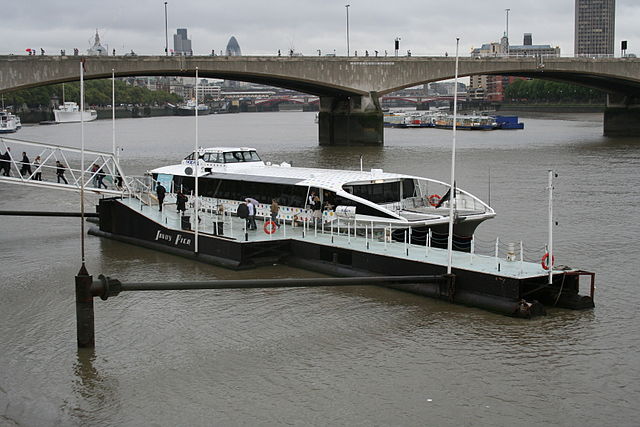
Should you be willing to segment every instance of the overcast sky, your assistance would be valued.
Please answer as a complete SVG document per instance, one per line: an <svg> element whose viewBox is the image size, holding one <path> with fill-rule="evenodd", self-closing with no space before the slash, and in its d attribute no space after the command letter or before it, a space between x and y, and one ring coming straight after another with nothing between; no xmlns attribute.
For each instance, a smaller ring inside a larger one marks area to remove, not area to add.
<svg viewBox="0 0 640 427"><path fill-rule="evenodd" d="M333 53L343 56L346 52L346 13L345 4L349 3L350 47L361 55L366 50L392 53L394 38L401 37L401 53L411 50L413 55L440 55L455 52L455 38L460 36L460 55L468 55L471 48L487 42L498 41L506 27L505 9L510 7L509 30L511 44L522 44L523 32L533 33L533 44L548 44L561 47L562 56L573 55L574 16L574 0L456 0L348 0L234 0L219 1L205 0L168 0L169 49L173 47L172 36L177 28L187 28L195 55L223 51L230 37L235 35L244 55L272 55L279 49L284 53L292 48L306 55ZM85 52L92 42L97 28L104 46L122 53L132 50L139 54L163 54L165 45L164 1L134 0L81 1L77 0L29 0L15 1L3 0L0 4L2 23L0 27L0 54L25 54L25 48L44 49L49 54L65 49L70 53L75 46ZM628 53L640 53L640 0L616 0L616 56L622 39L629 41Z"/></svg>

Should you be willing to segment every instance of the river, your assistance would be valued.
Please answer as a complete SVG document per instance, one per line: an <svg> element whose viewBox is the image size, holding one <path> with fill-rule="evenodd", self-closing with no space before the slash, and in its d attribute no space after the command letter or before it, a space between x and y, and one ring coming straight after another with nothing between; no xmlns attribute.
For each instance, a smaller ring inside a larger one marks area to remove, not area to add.
<svg viewBox="0 0 640 427"><path fill-rule="evenodd" d="M498 216L478 227L478 244L490 246L497 235L504 242L523 240L530 258L539 259L547 236L547 169L556 170L554 248L558 263L596 272L596 308L585 312L549 308L547 316L524 321L377 287L124 293L107 301L95 300L96 351L76 350L74 278L80 267L79 219L0 217L0 425L59 426L359 425L448 426L473 425L511 426L556 425L570 426L637 425L640 414L640 318L635 296L640 275L640 224L637 211L640 200L640 138L603 138L601 114L526 117L524 131L457 132L457 185L490 202ZM199 137L201 146L253 146L266 160L304 166L359 168L360 154L366 167L449 180L451 131L430 129L386 129L384 148L318 147L314 113L284 112L201 116ZM92 275L104 274L126 281L192 280L271 277L315 277L315 273L279 266L236 272L88 235L86 265ZM194 148L194 119L184 116L117 120L116 133L126 174L140 174L150 168L177 162ZM79 197L75 194L0 183L0 209L78 210ZM80 146L80 124L24 127L14 138ZM111 151L111 121L97 121L85 124L86 148Z"/></svg>

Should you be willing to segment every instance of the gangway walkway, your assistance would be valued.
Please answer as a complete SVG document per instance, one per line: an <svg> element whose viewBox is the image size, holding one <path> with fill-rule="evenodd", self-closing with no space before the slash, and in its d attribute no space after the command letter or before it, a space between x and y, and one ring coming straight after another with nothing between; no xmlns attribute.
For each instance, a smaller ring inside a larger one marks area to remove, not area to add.
<svg viewBox="0 0 640 427"><path fill-rule="evenodd" d="M0 137L0 182L80 192L82 175L81 166L81 155L82 151L78 148L10 138ZM84 179L85 183L84 191L89 193L114 196L127 194L140 196L144 192L149 192L147 186L140 179L125 176L113 153L102 152L84 149L85 161ZM29 162L23 162L23 152L27 154ZM101 181L107 188L98 188ZM63 169L63 179L57 175Z"/></svg>

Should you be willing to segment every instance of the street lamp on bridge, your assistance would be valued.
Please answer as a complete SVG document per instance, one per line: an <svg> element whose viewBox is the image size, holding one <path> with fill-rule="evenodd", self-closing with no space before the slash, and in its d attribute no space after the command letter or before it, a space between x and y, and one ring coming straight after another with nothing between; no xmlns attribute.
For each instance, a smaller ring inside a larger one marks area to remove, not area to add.
<svg viewBox="0 0 640 427"><path fill-rule="evenodd" d="M167 3L165 0L164 4L165 20L165 55L168 56L168 29L167 10Z"/></svg>
<svg viewBox="0 0 640 427"><path fill-rule="evenodd" d="M347 50L347 57L350 56L349 36L349 10L350 4L346 4L348 5L345 5L346 11L346 32Z"/></svg>
<svg viewBox="0 0 640 427"><path fill-rule="evenodd" d="M509 55L509 15L510 9L508 8L505 9L506 13L506 30L505 34L506 40L506 48L507 58Z"/></svg>
<svg viewBox="0 0 640 427"><path fill-rule="evenodd" d="M397 37L394 42L395 52L395 57L398 57L398 54L400 43L401 38L399 37Z"/></svg>

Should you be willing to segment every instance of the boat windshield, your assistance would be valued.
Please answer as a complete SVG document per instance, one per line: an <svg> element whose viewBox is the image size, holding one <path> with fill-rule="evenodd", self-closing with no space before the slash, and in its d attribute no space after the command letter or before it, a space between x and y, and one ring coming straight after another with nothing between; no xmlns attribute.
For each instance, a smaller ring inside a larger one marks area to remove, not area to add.
<svg viewBox="0 0 640 427"><path fill-rule="evenodd" d="M256 151L236 151L232 152L225 152L223 156L224 160L224 163L253 162L257 162L261 161L261 160Z"/></svg>

